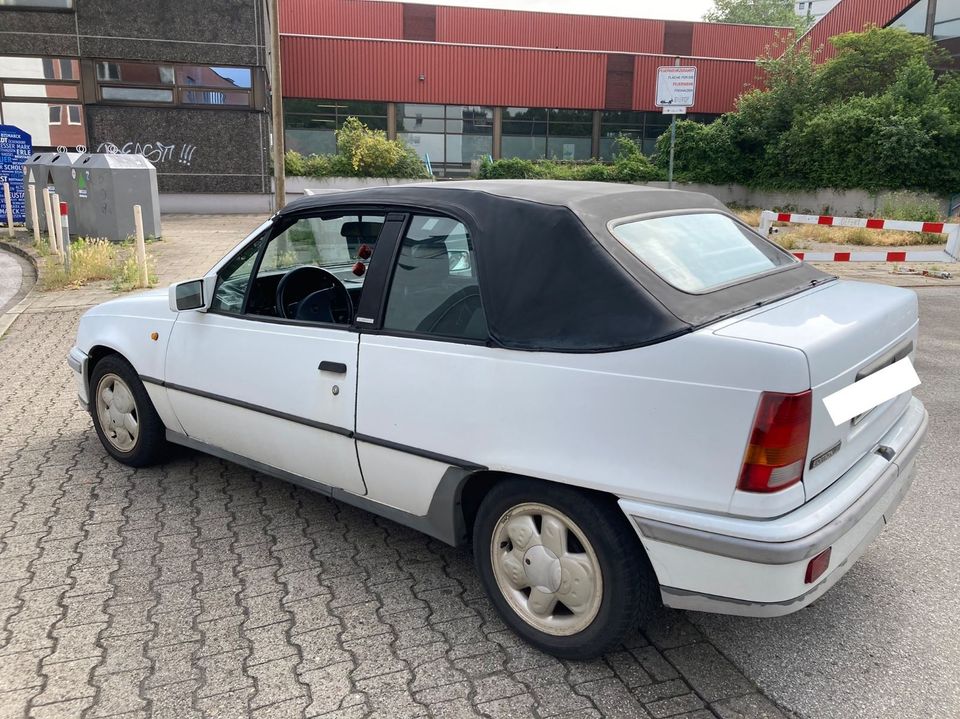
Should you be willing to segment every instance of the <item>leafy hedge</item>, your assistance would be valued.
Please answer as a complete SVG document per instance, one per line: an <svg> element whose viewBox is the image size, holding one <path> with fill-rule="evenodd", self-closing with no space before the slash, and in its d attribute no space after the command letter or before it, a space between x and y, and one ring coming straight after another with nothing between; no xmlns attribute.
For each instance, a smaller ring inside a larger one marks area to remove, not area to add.
<svg viewBox="0 0 960 719"><path fill-rule="evenodd" d="M503 159L494 161L486 160L480 166L478 174L479 179L550 179L613 182L642 182L663 179L663 174L642 152L638 144L626 137L618 137L615 144L615 155L613 164L606 164L595 161L580 163L551 160L528 160L516 158Z"/></svg>
<svg viewBox="0 0 960 719"><path fill-rule="evenodd" d="M898 29L871 28L861 33L849 33L831 38L838 55L818 66L809 47L791 48L779 58L760 61L768 90L750 90L739 99L737 110L708 125L681 120L677 125L675 172L678 180L716 184L736 183L766 189L862 188L871 191L906 188L946 194L960 192L960 78L954 73L937 74L934 68L944 64L944 55L930 39ZM662 169L668 165L669 134L659 137L655 161Z"/></svg>
<svg viewBox="0 0 960 719"><path fill-rule="evenodd" d="M413 149L400 140L388 140L384 131L370 129L355 117L349 117L336 132L337 153L328 155L313 154L306 156L294 151L288 151L285 156L285 171L288 176L326 177L330 176L420 178L429 178L430 174Z"/></svg>

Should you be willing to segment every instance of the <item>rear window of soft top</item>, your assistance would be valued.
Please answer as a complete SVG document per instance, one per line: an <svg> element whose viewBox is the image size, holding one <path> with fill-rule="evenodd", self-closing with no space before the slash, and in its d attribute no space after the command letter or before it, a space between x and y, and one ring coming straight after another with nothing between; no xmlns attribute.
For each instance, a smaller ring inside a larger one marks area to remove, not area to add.
<svg viewBox="0 0 960 719"><path fill-rule="evenodd" d="M633 220L627 219L612 223L611 232L623 246L668 283L685 292L700 293L708 292L798 262L794 257L750 231L726 215L709 212L697 212Z"/></svg>

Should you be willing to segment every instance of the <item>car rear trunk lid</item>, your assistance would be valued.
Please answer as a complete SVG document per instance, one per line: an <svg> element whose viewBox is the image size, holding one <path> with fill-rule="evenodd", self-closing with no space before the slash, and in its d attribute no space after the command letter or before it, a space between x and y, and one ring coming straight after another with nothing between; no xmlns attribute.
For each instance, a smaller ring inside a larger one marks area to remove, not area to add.
<svg viewBox="0 0 960 719"><path fill-rule="evenodd" d="M916 342L918 326L917 298L914 292L900 288L847 281L838 281L805 292L726 325L715 334L792 347L801 350L808 360L813 403L810 438L803 481L807 502L828 487L865 455L877 449L879 441L907 407L911 394L908 390L858 417L835 426L822 400L827 397L912 352Z"/></svg>

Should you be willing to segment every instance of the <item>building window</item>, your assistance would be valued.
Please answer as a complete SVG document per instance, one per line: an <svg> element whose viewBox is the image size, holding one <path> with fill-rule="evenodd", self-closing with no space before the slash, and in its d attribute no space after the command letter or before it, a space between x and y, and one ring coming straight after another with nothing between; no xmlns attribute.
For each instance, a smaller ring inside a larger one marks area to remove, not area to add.
<svg viewBox="0 0 960 719"><path fill-rule="evenodd" d="M493 122L493 109L488 107L453 105L430 105L405 103L397 105L397 133L399 138L407 142L437 175L466 174L474 160L479 160L492 154Z"/></svg>
<svg viewBox="0 0 960 719"><path fill-rule="evenodd" d="M669 131L671 116L654 111L649 112L637 111L605 111L601 113L600 146L600 160L612 161L616 152L616 140L618 136L626 136L641 145L643 152L648 155L654 154L657 140L663 133ZM689 113L683 118L704 123L712 122L718 115L699 113Z"/></svg>
<svg viewBox="0 0 960 719"><path fill-rule="evenodd" d="M100 100L110 102L144 104L161 104L194 106L251 107L253 103L253 72L250 68L146 63L113 61L99 61L96 66Z"/></svg>
<svg viewBox="0 0 960 719"><path fill-rule="evenodd" d="M371 129L387 131L387 104L376 102L300 99L283 99L285 142L287 148L305 155L314 154L332 154L336 152L335 130L339 128L348 117L355 116Z"/></svg>
<svg viewBox="0 0 960 719"><path fill-rule="evenodd" d="M66 10L71 10L74 6L74 0L0 0L0 10L7 8L17 9Z"/></svg>
<svg viewBox="0 0 960 719"><path fill-rule="evenodd" d="M957 41L960 36L960 0L938 0L933 27L934 40L941 44L955 59L960 57L960 45ZM907 10L890 25L894 27L902 27L913 33L920 34L925 33L926 17L928 5L928 0L921 0Z"/></svg>
<svg viewBox="0 0 960 719"><path fill-rule="evenodd" d="M79 63L76 59L11 56L0 56L0 124L13 125L30 134L36 149L64 147L72 148L87 144L83 114L79 105L82 98L79 77Z"/></svg>
<svg viewBox="0 0 960 719"><path fill-rule="evenodd" d="M592 155L592 110L578 110L530 108L505 108L503 115L501 156L527 159L588 160Z"/></svg>

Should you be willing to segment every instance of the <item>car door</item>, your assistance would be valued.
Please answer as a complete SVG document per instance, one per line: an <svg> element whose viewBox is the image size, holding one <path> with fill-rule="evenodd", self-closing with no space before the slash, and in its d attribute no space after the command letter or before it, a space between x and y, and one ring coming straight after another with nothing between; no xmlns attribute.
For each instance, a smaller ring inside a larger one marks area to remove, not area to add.
<svg viewBox="0 0 960 719"><path fill-rule="evenodd" d="M209 312L181 312L172 332L165 367L165 382L173 408L186 434L195 441L308 480L360 494L366 493L353 440L355 413L358 338L351 316L340 315L318 322L286 317L311 288L300 288L298 296L277 300L278 284L285 274L302 267L319 267L334 274L358 302L363 290L363 274L385 217L384 213L324 210L322 214L281 217L267 233L251 242L221 267Z"/></svg>
<svg viewBox="0 0 960 719"><path fill-rule="evenodd" d="M470 236L463 222L447 217L411 213L394 253L391 276L385 281L382 302L365 304L360 311L366 321L361 327L357 421L357 451L370 498L418 516L426 515L436 487L450 467L470 467L471 447L482 446L488 429L483 412L477 412L478 403L497 401L486 388L496 387L493 379L504 350L487 346L488 331L480 297L476 265Z"/></svg>

